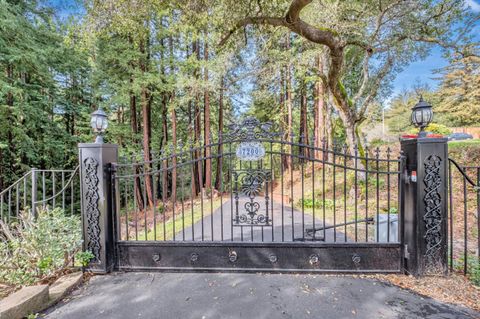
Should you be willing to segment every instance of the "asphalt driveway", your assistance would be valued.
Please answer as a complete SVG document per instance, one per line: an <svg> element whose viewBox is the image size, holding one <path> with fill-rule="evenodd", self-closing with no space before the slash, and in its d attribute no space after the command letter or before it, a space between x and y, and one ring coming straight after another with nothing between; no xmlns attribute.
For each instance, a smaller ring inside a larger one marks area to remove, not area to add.
<svg viewBox="0 0 480 319"><path fill-rule="evenodd" d="M72 293L69 298L44 314L48 318L66 318L70 319L103 318L129 319L136 318L180 318L184 319L239 318L337 318L480 318L480 314L465 308L441 303L400 288L371 279L362 279L349 276L304 275L288 274L196 273L115 273L109 275L93 277L89 282Z"/></svg>

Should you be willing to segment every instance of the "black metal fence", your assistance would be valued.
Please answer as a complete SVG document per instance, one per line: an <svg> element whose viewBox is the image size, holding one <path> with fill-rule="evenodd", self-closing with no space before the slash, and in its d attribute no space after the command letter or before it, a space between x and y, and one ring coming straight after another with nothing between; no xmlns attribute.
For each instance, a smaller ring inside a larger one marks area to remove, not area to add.
<svg viewBox="0 0 480 319"><path fill-rule="evenodd" d="M0 220L7 222L15 220L23 213L35 214L36 209L45 207L54 208L62 208L66 213L73 214L80 214L80 201L79 180L78 167L72 170L64 169L32 169L14 183L0 192Z"/></svg>
<svg viewBox="0 0 480 319"><path fill-rule="evenodd" d="M245 242L304 242L308 241L334 243L400 243L399 188L403 162L401 156L393 155L391 149L351 150L344 146L329 149L325 142L318 148L304 136L284 138L285 134L273 133L267 128L251 132L238 129L220 137L218 142L202 145L194 143L172 147L150 161L127 164L113 164L112 186L115 191L116 205L117 238L121 241L153 241L190 242L194 241Z"/></svg>
<svg viewBox="0 0 480 319"><path fill-rule="evenodd" d="M480 270L480 208L480 166L462 166L450 157L449 162L449 261L450 271L460 271L467 275Z"/></svg>

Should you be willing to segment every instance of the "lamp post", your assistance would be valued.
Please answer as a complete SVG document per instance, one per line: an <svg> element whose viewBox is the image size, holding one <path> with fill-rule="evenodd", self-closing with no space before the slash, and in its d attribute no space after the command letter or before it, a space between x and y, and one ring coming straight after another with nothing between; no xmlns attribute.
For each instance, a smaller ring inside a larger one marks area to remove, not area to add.
<svg viewBox="0 0 480 319"><path fill-rule="evenodd" d="M116 216L114 210L116 201L115 188L117 185L114 178L114 174L115 168L114 163L118 163L118 146L114 144L104 143L103 137L108 126L108 115L100 108L91 114L90 125L96 136L95 143L79 143L79 150L80 180L80 193L83 230L83 249L92 253L94 255L87 268L88 271L99 273L106 273L112 270L114 266L114 226L112 216Z"/></svg>
<svg viewBox="0 0 480 319"><path fill-rule="evenodd" d="M447 233L448 211L448 139L437 135L427 139L425 129L433 118L432 106L421 97L419 101L412 109L411 120L412 124L419 128L420 132L416 138L408 138L401 139L401 149L404 157L401 164L402 178L403 182L398 184L401 191L399 206L402 237L403 253L403 266L406 272L415 276L447 273L448 261L447 255L448 249L447 243L448 239Z"/></svg>
<svg viewBox="0 0 480 319"><path fill-rule="evenodd" d="M432 107L428 102L424 101L422 96L420 96L420 100L412 109L411 122L414 126L419 128L420 130L418 137L426 137L428 133L424 131L433 118L433 114Z"/></svg>
<svg viewBox="0 0 480 319"><path fill-rule="evenodd" d="M103 136L108 126L108 118L105 112L100 108L99 109L92 113L91 115L91 119L90 123L91 127L96 135L95 143L100 144L104 143L103 142Z"/></svg>

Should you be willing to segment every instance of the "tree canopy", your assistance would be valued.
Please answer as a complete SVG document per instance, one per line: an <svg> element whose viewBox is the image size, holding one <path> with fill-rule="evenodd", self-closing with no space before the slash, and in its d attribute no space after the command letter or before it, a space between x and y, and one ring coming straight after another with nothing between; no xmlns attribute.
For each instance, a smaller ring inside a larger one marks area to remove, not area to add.
<svg viewBox="0 0 480 319"><path fill-rule="evenodd" d="M478 66L478 43L474 31L480 16L468 8L463 0L383 0L377 1L288 0L210 1L203 0L171 1L84 0L76 16L65 18L69 12L58 12L46 2L31 0L0 0L0 162L0 190L30 167L44 168L76 165L76 143L92 140L88 122L90 113L101 106L109 115L110 124L106 139L120 145L123 159L142 156L147 162L154 156L194 144L207 143L217 138L226 125L244 114L251 114L263 120L274 120L286 133L285 137L320 146L324 138L329 145L338 142L347 142L351 152L362 151L362 132L391 93L391 84L396 75L411 62L427 57L432 47L439 46L452 63L439 72L441 85L432 96L436 111L445 115L440 117L456 125L473 125L479 123ZM413 96L393 98L390 118L404 114L404 106L414 100ZM213 164L206 161L206 171Z"/></svg>

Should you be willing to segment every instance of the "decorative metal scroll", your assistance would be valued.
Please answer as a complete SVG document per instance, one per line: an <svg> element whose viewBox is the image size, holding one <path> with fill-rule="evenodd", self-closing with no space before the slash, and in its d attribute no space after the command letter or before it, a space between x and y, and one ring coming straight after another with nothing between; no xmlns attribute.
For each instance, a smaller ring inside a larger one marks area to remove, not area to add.
<svg viewBox="0 0 480 319"><path fill-rule="evenodd" d="M242 170L233 172L234 184L235 210L235 216L233 222L233 226L272 226L271 221L272 222L269 211L269 186L271 178L271 172L264 170ZM260 212L260 202L256 200L257 196L261 194L264 190L265 212ZM240 195L244 195L248 198L243 206L243 210L240 212Z"/></svg>
<svg viewBox="0 0 480 319"><path fill-rule="evenodd" d="M258 139L268 139L276 137L282 136L282 132L275 132L272 122L266 122L262 123L257 119L253 117L246 117L243 121L239 123L235 123L228 125L228 132L223 134L222 136L225 140L229 140L252 141Z"/></svg>
<svg viewBox="0 0 480 319"><path fill-rule="evenodd" d="M98 189L98 185L99 181L97 171L99 165L97 160L91 157L89 157L84 160L85 168L85 184L86 188L85 197L85 208L87 228L86 232L87 236L87 248L94 256L92 262L100 262L100 251L101 247L100 242L100 227L99 223L100 219L100 213L98 205L99 198Z"/></svg>
<svg viewBox="0 0 480 319"><path fill-rule="evenodd" d="M442 178L440 172L442 160L438 155L431 155L425 159L424 164L425 172L424 183L426 187L425 190L425 194L423 199L425 204L425 213L423 217L425 224L426 231L424 237L426 244L426 250L424 256L425 259L424 264L426 273L436 273L443 272L442 259L442 248L444 239L442 235L442 200L440 192L440 188L442 183Z"/></svg>

